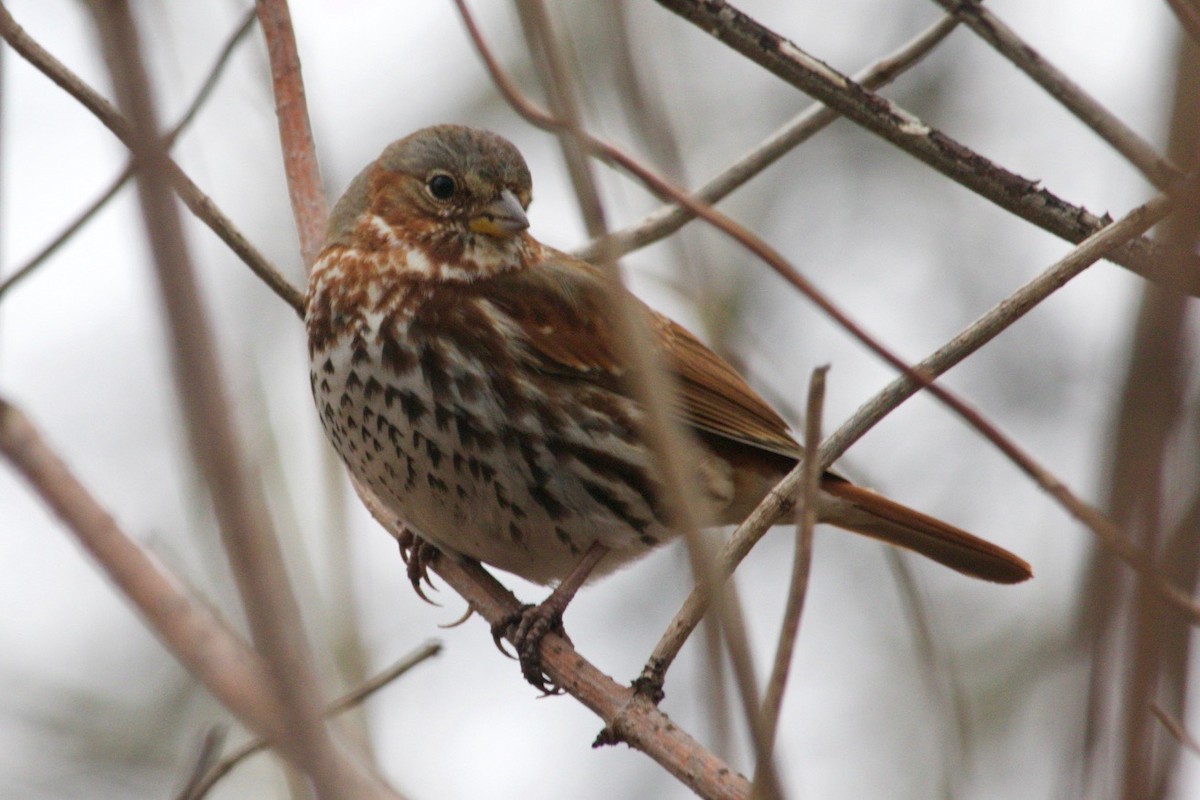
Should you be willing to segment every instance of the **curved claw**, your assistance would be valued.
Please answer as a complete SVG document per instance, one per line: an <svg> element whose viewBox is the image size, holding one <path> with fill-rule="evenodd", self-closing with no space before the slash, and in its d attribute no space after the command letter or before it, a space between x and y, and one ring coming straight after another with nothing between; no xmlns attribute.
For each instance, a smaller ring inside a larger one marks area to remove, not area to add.
<svg viewBox="0 0 1200 800"><path fill-rule="evenodd" d="M415 535L406 527L397 538L402 560L406 567L407 577L414 590L420 598L431 605L441 606L426 595L421 585L422 581L432 589L436 590L428 574L428 567L441 555L436 547Z"/></svg>
<svg viewBox="0 0 1200 800"><path fill-rule="evenodd" d="M533 606L526 604L518 611L508 615L490 627L491 634L495 645L502 655L514 659L516 658L504 645L503 639L507 631L515 627L519 622L523 614L529 609L533 608Z"/></svg>
<svg viewBox="0 0 1200 800"><path fill-rule="evenodd" d="M449 629L457 627L463 624L475 614L473 606L468 605L466 610L460 618L452 622L443 624L439 624L438 628Z"/></svg>

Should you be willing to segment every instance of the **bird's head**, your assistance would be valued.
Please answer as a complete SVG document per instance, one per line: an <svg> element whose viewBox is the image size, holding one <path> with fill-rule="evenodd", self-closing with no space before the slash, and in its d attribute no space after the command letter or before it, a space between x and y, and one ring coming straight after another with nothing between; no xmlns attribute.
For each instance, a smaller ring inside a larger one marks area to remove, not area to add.
<svg viewBox="0 0 1200 800"><path fill-rule="evenodd" d="M339 245L366 250L404 249L413 267L419 269L423 255L440 274L450 277L445 265L454 265L453 276L469 278L526 265L537 245L525 232L529 224L525 213L532 196L531 176L522 155L511 143L494 133L455 125L442 125L423 129L393 143L356 178L332 212L326 246Z"/></svg>

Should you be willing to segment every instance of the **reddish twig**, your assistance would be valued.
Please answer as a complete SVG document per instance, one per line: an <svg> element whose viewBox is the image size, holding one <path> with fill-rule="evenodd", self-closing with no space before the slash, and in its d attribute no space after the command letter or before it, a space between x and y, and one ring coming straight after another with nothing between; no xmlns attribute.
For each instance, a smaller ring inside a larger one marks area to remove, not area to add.
<svg viewBox="0 0 1200 800"><path fill-rule="evenodd" d="M257 12L267 45L288 190L299 237L302 259L307 268L315 261L325 234L327 208L311 130L295 37L286 0L256 0Z"/></svg>

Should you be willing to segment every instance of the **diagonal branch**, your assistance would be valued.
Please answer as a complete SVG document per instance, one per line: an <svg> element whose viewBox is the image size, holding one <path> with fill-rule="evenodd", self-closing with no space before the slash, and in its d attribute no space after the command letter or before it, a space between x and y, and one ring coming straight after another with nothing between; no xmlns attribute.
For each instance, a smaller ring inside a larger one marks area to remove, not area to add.
<svg viewBox="0 0 1200 800"><path fill-rule="evenodd" d="M191 180L176 163L168 158L163 161L163 169L174 190L194 214L202 221L273 291L298 313L302 315L303 297L249 241L210 199ZM133 134L129 124L109 102L34 40L16 22L0 0L0 35L16 52L82 104L132 150Z"/></svg>
<svg viewBox="0 0 1200 800"><path fill-rule="evenodd" d="M15 285L33 272L56 252L92 219L134 176L136 169L135 163L131 162L110 184L108 188L70 223L52 240L25 264L0 282L0 300ZM196 117L199 111L210 96L236 49L252 28L255 17L251 11L236 29L220 52L211 70L182 117L166 136L165 146L168 150Z"/></svg>
<svg viewBox="0 0 1200 800"><path fill-rule="evenodd" d="M838 112L820 103L815 103L779 128L758 145L697 189L693 194L696 200L711 205L716 203L743 185L799 145L807 141L841 116ZM856 74L854 80L870 90L882 88L916 64L959 25L954 17L946 15L923 32L894 52ZM641 221L608 235L606 245L619 257L665 238L695 218L695 214L685 207L675 204L667 204L646 215ZM579 258L587 260L597 258L602 242L594 239L573 253Z"/></svg>
<svg viewBox="0 0 1200 800"><path fill-rule="evenodd" d="M282 710L260 659L228 623L203 602L186 593L185 582L169 572L119 527L110 514L96 501L23 413L0 397L0 452L17 470L136 609L163 644L199 682L248 728L271 739L280 739L284 728Z"/></svg>
<svg viewBox="0 0 1200 800"><path fill-rule="evenodd" d="M562 636L552 633L544 638L542 648L542 667L552 682L600 717L606 723L593 746L622 742L646 754L701 797L716 800L748 800L751 792L749 782L696 741L642 694L616 683L588 661ZM476 562L456 559L443 554L430 567L470 604L471 609L493 627L506 623L522 606L519 600ZM403 532L396 519L371 492L356 481L352 482L363 503L378 522L396 538Z"/></svg>
<svg viewBox="0 0 1200 800"><path fill-rule="evenodd" d="M960 184L1014 214L1070 242L1079 243L1111 222L1065 201L1031 181L1001 167L925 123L895 103L863 88L836 70L801 50L793 43L729 4L718 0L657 0L659 3L790 84L832 108ZM1200 255L1193 253L1180 254L1188 268L1183 272L1164 266L1170 249L1144 238L1136 238L1109 253L1106 258L1162 286L1200 297Z"/></svg>
<svg viewBox="0 0 1200 800"><path fill-rule="evenodd" d="M1066 257L1022 287L913 368L912 375L901 375L855 412L822 446L815 456L818 468L825 469L885 416L922 388L921 382L938 377L971 355L1051 294L1123 241L1138 235L1165 216L1170 207L1169 199L1163 195L1135 210L1072 250ZM998 447L1073 516L1089 528L1125 562L1151 580L1158 590L1195 623L1200 621L1200 608L1183 592L1164 581L1155 566L1141 550L1127 540L1112 522L1096 509L1080 500L1057 478L975 412L966 408L964 418ZM730 575L762 535L793 509L805 462L801 461L742 523L721 552L723 574ZM694 589L653 651L647 670L664 673L706 611L706 598Z"/></svg>
<svg viewBox="0 0 1200 800"><path fill-rule="evenodd" d="M1179 169L1157 153L1153 146L1089 95L1064 73L1044 58L978 0L935 0L939 5L962 21L974 32L1027 75L1136 167L1160 190L1166 190L1183 177Z"/></svg>
<svg viewBox="0 0 1200 800"><path fill-rule="evenodd" d="M436 641L431 641L401 659L385 670L330 703L325 710L326 717L333 717L359 705L370 696L399 678L423 662L440 654L443 645ZM179 795L179 800L200 800L223 778L242 762L270 746L271 742L263 737L258 737L242 745L190 781Z"/></svg>

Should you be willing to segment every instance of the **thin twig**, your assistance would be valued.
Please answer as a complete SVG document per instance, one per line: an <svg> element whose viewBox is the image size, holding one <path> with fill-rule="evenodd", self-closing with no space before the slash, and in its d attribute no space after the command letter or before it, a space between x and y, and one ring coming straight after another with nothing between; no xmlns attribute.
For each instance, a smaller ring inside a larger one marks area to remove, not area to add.
<svg viewBox="0 0 1200 800"><path fill-rule="evenodd" d="M1167 0L1168 4L1185 30L1187 34L1196 44L1200 44L1200 3L1195 0Z"/></svg>
<svg viewBox="0 0 1200 800"><path fill-rule="evenodd" d="M226 726L214 725L207 730L202 740L188 777L177 797L185 799L192 797L195 789L210 771L219 756L227 734Z"/></svg>
<svg viewBox="0 0 1200 800"><path fill-rule="evenodd" d="M712 205L736 190L799 145L807 141L842 115L822 103L814 103L696 190L693 195L697 201ZM854 80L871 90L884 87L909 68L916 64L958 25L958 20L947 14L926 30L894 52L856 74ZM696 218L686 207L671 203L654 210L634 224L608 235L608 244L619 257L665 238ZM576 256L586 260L596 256L601 243L595 239L574 251Z"/></svg>
<svg viewBox="0 0 1200 800"><path fill-rule="evenodd" d="M1105 252L1147 229L1167 214L1172 203L1165 194L1134 210L1072 250L1067 256L1009 296L912 369L925 380L933 380L972 354L1076 275L1104 256ZM1119 531L1098 511L1079 500L1072 492L975 412L964 408L969 414L963 417L992 441L1075 517L1084 523L1134 568L1152 575L1155 571L1141 552L1123 538ZM821 447L816 458L818 468L825 469L885 416L918 391L921 384L905 374L897 378L856 411ZM792 509L803 471L798 467L786 476L745 520L720 553L722 573L729 575L766 531ZM704 596L693 590L654 649L649 663L660 669L668 667L706 610ZM1162 592L1193 619L1200 620L1200 610L1186 596L1173 587L1161 585Z"/></svg>
<svg viewBox="0 0 1200 800"><path fill-rule="evenodd" d="M835 69L808 54L786 38L764 26L729 3L704 0L657 0L659 3L790 84L835 109L855 123L876 134L960 184L1014 214L1072 243L1079 243L1111 222L1065 201L1031 181L1006 170L929 125L891 101L861 87ZM1183 253L1188 269L1181 273L1161 267L1168 248L1147 239L1133 238L1105 257L1169 289L1200 297L1200 254Z"/></svg>
<svg viewBox="0 0 1200 800"><path fill-rule="evenodd" d="M183 226L168 179L168 156L157 133L156 116L136 28L127 0L94 0L91 6L103 51L120 104L127 110L131 151L141 167L137 179L138 195L168 324L177 391L180 396L193 456L212 499L222 540L255 643L282 704L285 729L281 745L293 751L322 800L346 797L397 797L378 776L337 748L321 716L321 688L270 516L237 438L195 272L183 235Z"/></svg>
<svg viewBox="0 0 1200 800"><path fill-rule="evenodd" d="M134 176L137 165L131 161L103 193L84 210L53 239L25 264L0 282L0 300L15 285L32 273L55 253L93 218ZM224 45L208 75L183 115L166 137L166 148L170 149L183 131L188 127L211 94L237 47L252 28L255 17L254 12L248 12L243 20Z"/></svg>
<svg viewBox="0 0 1200 800"><path fill-rule="evenodd" d="M173 188L191 211L213 231L268 287L285 301L299 315L303 315L303 297L249 241L212 201L191 180L176 163L167 158L162 166ZM0 36L21 56L77 100L129 148L133 140L130 125L110 103L27 34L16 22L0 0Z"/></svg>
<svg viewBox="0 0 1200 800"><path fill-rule="evenodd" d="M763 701L763 724L767 731L769 749L757 763L754 782L756 791L767 786L761 779L765 769L770 769L782 704L796 644L807 591L811 561L813 529L817 521L817 501L820 472L814 459L806 457L803 466L803 478L796 532L795 550L789 587L775 658ZM820 446L826 376L830 367L826 365L815 368L811 377L805 419L804 453L816 453Z"/></svg>
<svg viewBox="0 0 1200 800"><path fill-rule="evenodd" d="M753 657L740 604L731 587L723 587L714 566L710 545L698 535L701 523L697 510L702 500L686 466L696 463L679 421L672 412L672 387L668 384L644 316L631 296L618 290L610 293L609 302L621 335L617 336L618 355L627 369L632 388L647 414L641 433L650 445L657 473L662 479L673 528L683 532L693 572L702 591L711 592L728 646L739 694L757 754L765 754L768 744L760 713L760 702ZM551 32L542 0L518 0L518 8L545 75L554 115L566 123L555 129L563 142L571 175L592 235L601 235L605 228L603 209L585 153L587 140L563 61ZM620 279L614 262L601 251L601 263L616 282ZM774 772L768 772L766 779L774 787ZM657 696L658 686L650 690Z"/></svg>
<svg viewBox="0 0 1200 800"><path fill-rule="evenodd" d="M935 0L939 5L965 23L968 27L1016 66L1142 172L1158 189L1165 191L1182 178L1182 173L1168 160L1158 154L1152 145L1104 107L1060 70L1050 63L978 0Z"/></svg>
<svg viewBox="0 0 1200 800"><path fill-rule="evenodd" d="M314 263L325 235L327 207L311 130L295 37L286 0L256 0L257 12L267 45L287 186L299 237L301 254L306 268Z"/></svg>
<svg viewBox="0 0 1200 800"><path fill-rule="evenodd" d="M358 705L373 694L425 661L440 654L442 647L441 642L432 641L400 659L393 665L329 704L325 711L325 718L333 718ZM260 737L245 743L205 771L179 795L178 800L200 800L224 777L244 760L268 747L271 742Z"/></svg>
<svg viewBox="0 0 1200 800"><path fill-rule="evenodd" d="M1196 755L1200 755L1200 743L1188 733L1180 721L1168 713L1157 703L1152 703L1150 707L1151 711L1168 730L1174 738L1190 750Z"/></svg>

